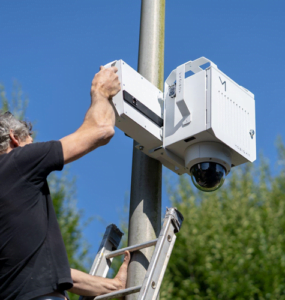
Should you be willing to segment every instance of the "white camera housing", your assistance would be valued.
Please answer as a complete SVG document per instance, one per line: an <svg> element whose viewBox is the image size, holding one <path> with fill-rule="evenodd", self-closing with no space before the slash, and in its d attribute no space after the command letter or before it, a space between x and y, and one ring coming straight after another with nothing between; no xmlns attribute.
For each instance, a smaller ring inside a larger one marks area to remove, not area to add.
<svg viewBox="0 0 285 300"><path fill-rule="evenodd" d="M239 165L249 161L253 162L256 158L255 102L253 94L236 83L218 69L216 65L206 58L202 57L194 61L190 61L177 67L167 78L163 93L137 72L121 60L115 61L106 66L116 65L122 89L112 100L117 113L116 126L139 143L137 147L147 155L159 160L165 166L178 174L189 173L192 166L202 162L214 162L224 166L227 175L230 171L231 167ZM200 66L208 64L205 69ZM190 71L192 76L187 76Z"/></svg>
<svg viewBox="0 0 285 300"><path fill-rule="evenodd" d="M250 92L236 83L226 75L219 70L216 65L207 59L203 57L193 61L191 61L178 67L170 74L165 83L165 90L164 94L165 106L165 119L164 128L163 147L173 153L180 158L184 159L184 164L179 171L182 172L184 166L187 171L196 163L206 161L213 161L223 165L228 174L232 166L236 166L249 161L253 162L256 158L255 112L255 106L254 95ZM185 74L190 71L193 75L185 78ZM209 64L205 70L199 66Z"/></svg>
<svg viewBox="0 0 285 300"><path fill-rule="evenodd" d="M117 66L118 70L117 74L121 83L121 90L113 99L113 103L116 113L116 126L129 136L135 140L140 144L140 149L144 151L147 155L152 149L162 146L162 131L163 123L164 103L163 94L160 90L122 60L117 60L106 65L105 67Z"/></svg>

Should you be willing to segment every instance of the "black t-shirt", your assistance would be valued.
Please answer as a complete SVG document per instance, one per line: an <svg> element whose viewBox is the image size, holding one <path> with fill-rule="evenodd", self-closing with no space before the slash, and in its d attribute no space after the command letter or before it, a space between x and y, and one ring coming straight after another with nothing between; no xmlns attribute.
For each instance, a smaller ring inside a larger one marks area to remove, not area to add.
<svg viewBox="0 0 285 300"><path fill-rule="evenodd" d="M26 300L58 290L62 291L71 288L73 284L71 278L70 269L65 248L56 217L46 179L50 172L63 169L64 162L61 142L56 141L41 143L36 143L16 148L9 153L0 155L0 300Z"/></svg>

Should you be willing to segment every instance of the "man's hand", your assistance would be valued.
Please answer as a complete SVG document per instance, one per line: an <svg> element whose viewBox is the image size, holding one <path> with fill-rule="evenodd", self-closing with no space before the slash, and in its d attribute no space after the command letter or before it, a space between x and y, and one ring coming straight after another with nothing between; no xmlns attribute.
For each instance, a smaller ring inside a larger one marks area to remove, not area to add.
<svg viewBox="0 0 285 300"><path fill-rule="evenodd" d="M117 73L117 68L113 67L106 69L101 66L99 72L94 77L91 87L91 106L87 112L83 123L77 131L61 139L63 149L64 163L66 164L79 158L100 146L107 144L114 135L115 117L115 112L111 103L112 97L116 95L120 90L120 84Z"/></svg>
<svg viewBox="0 0 285 300"><path fill-rule="evenodd" d="M71 269L71 275L73 282L73 287L69 291L78 295L87 296L96 296L109 293L123 289L126 287L127 277L127 273L128 265L130 261L130 253L126 250L124 261L119 270L118 273L114 279L111 279L95 276L90 275L77 270Z"/></svg>
<svg viewBox="0 0 285 300"><path fill-rule="evenodd" d="M119 289L124 289L126 288L127 278L127 273L128 267L130 260L130 254L127 250L125 253L124 261L119 270L116 276L113 280L116 281L116 285L120 286L119 287Z"/></svg>
<svg viewBox="0 0 285 300"><path fill-rule="evenodd" d="M117 67L113 67L105 69L102 65L100 69L99 73L96 74L92 82L90 95L91 93L91 98L92 104L97 101L97 97L98 93L102 95L104 97L110 100L114 96L120 91L120 84L118 76L116 73L118 71Z"/></svg>

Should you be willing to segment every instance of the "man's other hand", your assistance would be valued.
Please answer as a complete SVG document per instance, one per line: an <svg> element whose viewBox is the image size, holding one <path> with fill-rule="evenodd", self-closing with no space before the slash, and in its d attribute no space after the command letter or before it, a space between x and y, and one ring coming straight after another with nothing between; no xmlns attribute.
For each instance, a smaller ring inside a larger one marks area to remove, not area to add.
<svg viewBox="0 0 285 300"><path fill-rule="evenodd" d="M77 270L71 269L71 275L73 282L73 287L69 291L78 295L87 296L96 296L113 292L121 290L126 288L128 266L130 261L130 253L126 250L124 261L119 270L115 278L112 279L95 276L90 275Z"/></svg>
<svg viewBox="0 0 285 300"><path fill-rule="evenodd" d="M114 280L117 281L117 285L121 288L118 289L124 289L126 288L127 278L127 273L128 267L130 260L130 252L126 250L124 260L116 276L115 276Z"/></svg>

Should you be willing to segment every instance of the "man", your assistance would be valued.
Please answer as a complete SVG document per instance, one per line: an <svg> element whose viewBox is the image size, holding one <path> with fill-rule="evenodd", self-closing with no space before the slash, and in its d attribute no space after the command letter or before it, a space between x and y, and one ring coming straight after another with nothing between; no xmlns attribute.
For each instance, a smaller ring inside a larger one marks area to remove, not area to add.
<svg viewBox="0 0 285 300"><path fill-rule="evenodd" d="M65 290L85 296L96 296L124 288L126 284L128 263L130 259L130 253L126 252L124 261L115 279L109 279L92 276L69 268L67 256L53 207L46 179L50 172L63 169L63 165L78 159L98 147L107 144L114 135L115 115L113 108L110 102L113 96L119 92L120 88L116 67L106 69L100 66L100 72L96 74L92 82L91 91L91 105L87 112L83 123L78 130L58 141L53 141L42 143L32 143L31 130L27 123L16 120L10 112L0 114L0 300L66 299Z"/></svg>

